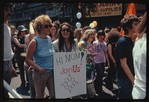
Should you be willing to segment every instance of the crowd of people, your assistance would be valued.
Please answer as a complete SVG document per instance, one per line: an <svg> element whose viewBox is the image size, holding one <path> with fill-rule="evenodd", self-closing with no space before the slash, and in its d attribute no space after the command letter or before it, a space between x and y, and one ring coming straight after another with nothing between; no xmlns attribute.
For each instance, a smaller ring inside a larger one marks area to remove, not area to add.
<svg viewBox="0 0 149 102"><path fill-rule="evenodd" d="M110 29L107 28L96 31L96 29L89 26L85 26L84 28L76 28L66 22L60 23L58 20L53 22L48 15L41 15L31 21L29 25L29 29L26 29L24 25L21 25L16 28L14 25L7 25L8 21L11 17L12 9L12 3L4 3L4 76L3 78L9 85L11 81L11 78L16 75L15 69L17 69L15 62L17 63L20 74L21 86L25 87L28 81L30 89L30 98L46 98L47 96L45 93L45 87L47 87L50 96L50 100L55 98L54 80L53 54L57 52L64 52L83 51L87 51L86 64L86 77L87 93L89 97L96 95L100 97L102 92L102 86L105 68L106 65L108 68L108 74L106 78L106 87L110 90L114 90L113 83L115 80L119 89L118 94L118 99L144 99L146 96L146 17L147 13L144 14L141 19L134 15L125 15L123 19L119 22L125 33L122 37L118 28L114 28ZM7 90L4 89L4 97L9 98ZM89 90L89 84L94 84L92 90ZM26 51L26 55L21 55Z"/></svg>

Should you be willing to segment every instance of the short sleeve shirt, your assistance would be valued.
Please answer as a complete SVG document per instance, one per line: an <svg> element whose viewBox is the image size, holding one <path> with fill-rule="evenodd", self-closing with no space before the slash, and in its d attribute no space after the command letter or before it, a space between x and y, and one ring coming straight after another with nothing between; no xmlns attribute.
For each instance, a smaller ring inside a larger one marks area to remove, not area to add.
<svg viewBox="0 0 149 102"><path fill-rule="evenodd" d="M94 58L94 62L97 63L104 63L105 62L104 51L107 51L107 46L105 42L103 40L102 42L98 40L97 40L93 42L93 46L95 47L94 53L96 54Z"/></svg>
<svg viewBox="0 0 149 102"><path fill-rule="evenodd" d="M132 54L132 50L134 46L134 42L131 40L132 39L124 36L120 38L117 43L115 50L116 67L116 76L121 79L128 78L123 69L121 65L120 59L125 58L127 58L127 64L130 69L131 73L134 75L133 59Z"/></svg>

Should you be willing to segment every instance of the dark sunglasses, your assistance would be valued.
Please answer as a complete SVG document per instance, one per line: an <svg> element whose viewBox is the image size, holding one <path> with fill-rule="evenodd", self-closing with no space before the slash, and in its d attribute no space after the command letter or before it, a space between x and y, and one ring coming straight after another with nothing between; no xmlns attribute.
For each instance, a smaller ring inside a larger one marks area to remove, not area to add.
<svg viewBox="0 0 149 102"><path fill-rule="evenodd" d="M50 27L51 29L52 25L45 25L42 27L46 28Z"/></svg>
<svg viewBox="0 0 149 102"><path fill-rule="evenodd" d="M68 32L70 32L70 29L62 29L62 32L65 32L65 30Z"/></svg>
<svg viewBox="0 0 149 102"><path fill-rule="evenodd" d="M95 36L95 34L91 34L89 35Z"/></svg>

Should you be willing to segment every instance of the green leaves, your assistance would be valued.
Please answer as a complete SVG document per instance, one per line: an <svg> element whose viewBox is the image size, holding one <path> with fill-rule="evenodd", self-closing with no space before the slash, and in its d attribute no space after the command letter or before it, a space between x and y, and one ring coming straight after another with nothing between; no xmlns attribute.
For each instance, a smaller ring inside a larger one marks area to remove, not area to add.
<svg viewBox="0 0 149 102"><path fill-rule="evenodd" d="M79 12L83 13L82 14L82 17L85 17L86 15L90 15L90 11L94 12L94 10L96 7L95 3L52 3L54 8L55 8L58 13L63 12L64 15L64 11L67 12L71 13L72 18L74 16ZM86 9L88 9L88 13L86 13Z"/></svg>

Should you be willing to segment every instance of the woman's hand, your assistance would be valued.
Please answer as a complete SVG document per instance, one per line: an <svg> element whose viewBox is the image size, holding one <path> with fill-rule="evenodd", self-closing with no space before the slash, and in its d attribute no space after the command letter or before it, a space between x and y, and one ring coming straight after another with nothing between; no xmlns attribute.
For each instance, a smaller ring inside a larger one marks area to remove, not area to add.
<svg viewBox="0 0 149 102"><path fill-rule="evenodd" d="M48 70L41 68L37 71L40 71L38 72L42 74L42 75L46 73L47 70L48 72Z"/></svg>
<svg viewBox="0 0 149 102"><path fill-rule="evenodd" d="M17 74L13 66L12 68L12 78L14 78Z"/></svg>
<svg viewBox="0 0 149 102"><path fill-rule="evenodd" d="M28 69L28 72L30 72L34 69L33 68L31 65Z"/></svg>
<svg viewBox="0 0 149 102"><path fill-rule="evenodd" d="M110 63L108 61L108 68L110 68Z"/></svg>

